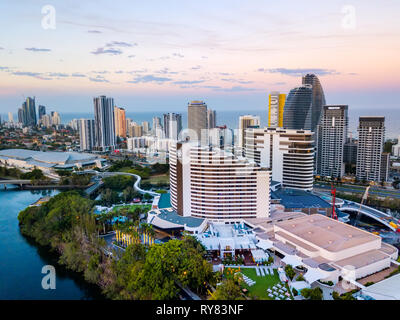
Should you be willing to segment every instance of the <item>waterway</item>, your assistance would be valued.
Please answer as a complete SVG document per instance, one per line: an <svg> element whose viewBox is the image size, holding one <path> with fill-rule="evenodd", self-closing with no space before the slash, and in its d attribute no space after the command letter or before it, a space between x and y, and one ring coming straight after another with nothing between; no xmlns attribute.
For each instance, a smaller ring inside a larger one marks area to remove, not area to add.
<svg viewBox="0 0 400 320"><path fill-rule="evenodd" d="M55 195L59 191L51 190L29 191L21 191L16 189L10 190L4 190L3 186L0 186L0 300L90 300L103 298L98 288L85 282L81 275L70 271L57 264L58 257L54 254L51 254L47 248L39 247L32 240L27 238L20 233L17 216L19 212L43 196L50 195ZM44 265L54 265L56 272L56 288L46 290L41 287L42 280L45 275L41 273L42 269Z"/></svg>

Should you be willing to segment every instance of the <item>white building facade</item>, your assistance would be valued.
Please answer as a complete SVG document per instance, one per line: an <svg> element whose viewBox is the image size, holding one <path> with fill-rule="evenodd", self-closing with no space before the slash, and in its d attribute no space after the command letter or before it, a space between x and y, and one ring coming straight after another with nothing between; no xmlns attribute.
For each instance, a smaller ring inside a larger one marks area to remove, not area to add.
<svg viewBox="0 0 400 320"><path fill-rule="evenodd" d="M268 168L272 171L272 181L281 182L284 187L305 190L312 190L313 186L314 157L315 153L313 145L313 132L306 130L293 130L278 128L250 128L245 131L245 154L246 158L259 164L261 167Z"/></svg>
<svg viewBox="0 0 400 320"><path fill-rule="evenodd" d="M269 216L270 206L270 171L250 162L243 158L238 158L226 151L212 147L202 147L198 143L180 142L172 142L170 148L170 170L171 202L172 206L179 215L196 217L219 221L224 220L230 221L242 218L260 218Z"/></svg>

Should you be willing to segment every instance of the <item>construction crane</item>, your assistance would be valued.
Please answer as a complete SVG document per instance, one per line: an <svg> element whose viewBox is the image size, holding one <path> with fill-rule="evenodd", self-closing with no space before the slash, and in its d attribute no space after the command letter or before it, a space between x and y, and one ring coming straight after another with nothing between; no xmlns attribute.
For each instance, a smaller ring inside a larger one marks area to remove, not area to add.
<svg viewBox="0 0 400 320"><path fill-rule="evenodd" d="M365 191L363 196L360 202L360 204L356 217L354 224L355 227L358 223L360 219L361 215L361 208L362 206L366 201L368 197L369 190L371 186L368 186Z"/></svg>
<svg viewBox="0 0 400 320"><path fill-rule="evenodd" d="M335 200L336 202L336 187L335 189L333 182L331 185L332 202L332 215L331 217L336 220L338 220L338 217L336 213Z"/></svg>

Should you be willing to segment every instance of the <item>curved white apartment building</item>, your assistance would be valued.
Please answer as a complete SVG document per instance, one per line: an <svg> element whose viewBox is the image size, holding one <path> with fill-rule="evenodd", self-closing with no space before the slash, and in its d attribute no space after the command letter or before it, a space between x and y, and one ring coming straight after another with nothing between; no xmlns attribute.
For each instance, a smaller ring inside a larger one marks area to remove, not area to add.
<svg viewBox="0 0 400 320"><path fill-rule="evenodd" d="M313 146L313 132L306 130L297 130L268 127L270 128L252 128L246 129L245 136L245 154L246 158L255 162L262 167L272 169L272 180L281 182L284 187L305 190L312 190L313 186L313 179L315 150Z"/></svg>
<svg viewBox="0 0 400 320"><path fill-rule="evenodd" d="M171 204L178 214L185 216L191 216L205 218L212 220L236 220L244 218L255 218L268 217L270 209L270 171L260 167L255 163L243 158L237 158L233 154L218 148L207 146L201 146L197 143L191 142L176 142L170 146L170 174Z"/></svg>

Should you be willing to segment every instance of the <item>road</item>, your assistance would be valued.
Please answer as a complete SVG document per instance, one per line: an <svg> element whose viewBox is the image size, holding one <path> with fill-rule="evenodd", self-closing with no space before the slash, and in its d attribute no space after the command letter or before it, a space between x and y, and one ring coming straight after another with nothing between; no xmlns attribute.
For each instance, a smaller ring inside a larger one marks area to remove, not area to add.
<svg viewBox="0 0 400 320"><path fill-rule="evenodd" d="M398 199L400 199L400 191L394 190L388 190L375 187L371 187L368 194L383 197L390 197ZM347 192L358 193L363 194L365 191L365 187L359 186L355 186L347 185L345 186L335 186L337 191L340 192ZM326 184L314 183L314 189L318 191L323 191L330 190L331 186Z"/></svg>

